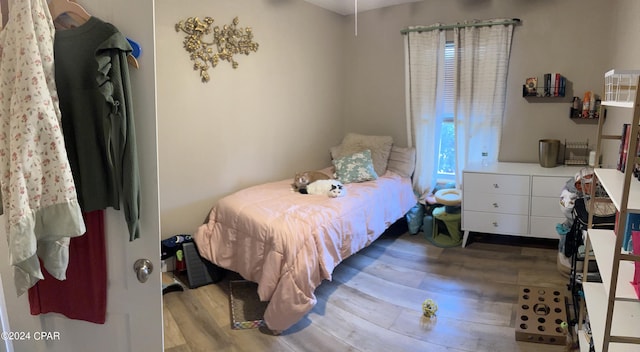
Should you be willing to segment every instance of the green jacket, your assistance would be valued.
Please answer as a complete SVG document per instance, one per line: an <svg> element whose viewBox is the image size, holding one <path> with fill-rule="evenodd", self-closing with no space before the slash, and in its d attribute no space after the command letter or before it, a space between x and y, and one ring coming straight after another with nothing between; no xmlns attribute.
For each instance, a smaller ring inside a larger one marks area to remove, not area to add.
<svg viewBox="0 0 640 352"><path fill-rule="evenodd" d="M112 207L119 210L122 204L131 240L139 237L139 219L140 193L132 99L127 62L127 55L133 50L127 40L114 26L92 16L86 23L74 28L56 31L54 49L56 82L62 115L62 129L80 204L84 212Z"/></svg>

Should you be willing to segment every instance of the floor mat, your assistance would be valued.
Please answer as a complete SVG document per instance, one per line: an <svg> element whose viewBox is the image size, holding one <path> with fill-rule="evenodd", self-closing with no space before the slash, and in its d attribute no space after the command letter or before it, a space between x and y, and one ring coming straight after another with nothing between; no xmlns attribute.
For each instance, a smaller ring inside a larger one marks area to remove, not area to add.
<svg viewBox="0 0 640 352"><path fill-rule="evenodd" d="M232 329L246 329L257 328L265 325L263 318L268 302L264 302L260 301L257 291L258 284L245 280L230 280L230 300L232 324Z"/></svg>

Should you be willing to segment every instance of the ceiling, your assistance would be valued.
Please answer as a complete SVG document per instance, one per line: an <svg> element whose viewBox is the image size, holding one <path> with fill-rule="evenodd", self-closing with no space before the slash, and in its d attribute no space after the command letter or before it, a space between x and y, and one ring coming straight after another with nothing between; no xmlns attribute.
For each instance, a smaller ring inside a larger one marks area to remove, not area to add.
<svg viewBox="0 0 640 352"><path fill-rule="evenodd" d="M358 13L365 11L401 4L422 1L424 0L305 0L304 1L337 13L343 15L351 15L355 14L355 3L357 2L357 7Z"/></svg>

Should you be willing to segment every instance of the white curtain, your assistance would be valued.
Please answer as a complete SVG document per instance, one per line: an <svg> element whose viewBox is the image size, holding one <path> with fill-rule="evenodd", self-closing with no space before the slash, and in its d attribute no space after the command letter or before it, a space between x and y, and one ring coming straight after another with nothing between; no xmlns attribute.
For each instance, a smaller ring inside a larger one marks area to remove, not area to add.
<svg viewBox="0 0 640 352"><path fill-rule="evenodd" d="M481 152L487 150L489 162L497 161L500 142L506 91L506 82L513 30L513 24L483 25L489 23L504 23L504 18L482 22L483 26L473 26L473 23L466 23L453 30L454 43L456 48L454 77L455 87L455 112L454 116L456 141L456 182L459 187L462 183L462 171L468 163L481 163ZM444 107L442 98L444 79L444 53L446 41L446 31L438 28L441 24L435 24L427 27L409 27L405 43L407 106L407 120L409 144L415 146L417 159L415 172L413 178L414 188L421 198L428 194L435 181L437 163L436 154L438 138L435 134L437 117Z"/></svg>
<svg viewBox="0 0 640 352"><path fill-rule="evenodd" d="M506 92L506 84L513 30L513 25L496 25L477 27L454 28L454 43L456 50L456 89L457 93L456 102L455 126L456 144L456 180L458 185L462 185L462 171L468 163L481 163L483 150L488 152L488 161L493 162L497 161L501 135ZM482 22L505 22L503 19Z"/></svg>
<svg viewBox="0 0 640 352"><path fill-rule="evenodd" d="M444 64L445 32L440 30L433 30L422 32L409 32L406 41L406 72L408 96L407 111L407 121L409 140L409 145L416 147L416 170L413 177L413 187L422 200L429 191L434 181L436 157L434 151L437 147L437 139L435 135L436 120L439 107L438 102L442 89L438 89L438 82L443 80L437 78L444 76Z"/></svg>

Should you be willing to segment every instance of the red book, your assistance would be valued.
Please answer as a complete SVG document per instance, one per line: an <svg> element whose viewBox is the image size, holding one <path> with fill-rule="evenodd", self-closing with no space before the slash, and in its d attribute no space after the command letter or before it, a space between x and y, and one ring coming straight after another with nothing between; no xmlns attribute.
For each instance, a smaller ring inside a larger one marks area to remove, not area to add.
<svg viewBox="0 0 640 352"><path fill-rule="evenodd" d="M619 159L618 159L616 168L617 170L621 170L622 161L622 157L624 146L624 142L626 129L626 125L624 124L623 123L622 129L620 142L619 151Z"/></svg>
<svg viewBox="0 0 640 352"><path fill-rule="evenodd" d="M640 177L640 164L637 163L637 158L640 157L640 132L637 137L637 140L636 151L634 155L633 170L633 175L636 177Z"/></svg>
<svg viewBox="0 0 640 352"><path fill-rule="evenodd" d="M631 124L624 124L624 132L621 141L621 147L620 164L618 168L621 172L625 172L625 168L627 160L629 145L629 137L631 128Z"/></svg>
<svg viewBox="0 0 640 352"><path fill-rule="evenodd" d="M552 79L555 79L554 92L553 96L559 96L560 82L560 75L559 73L555 73L555 78Z"/></svg>

